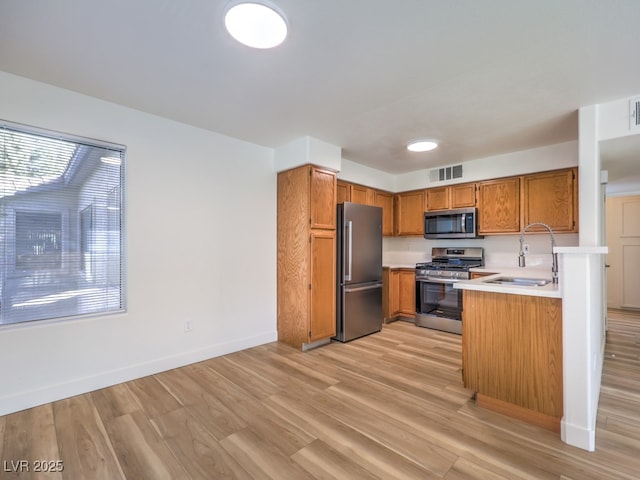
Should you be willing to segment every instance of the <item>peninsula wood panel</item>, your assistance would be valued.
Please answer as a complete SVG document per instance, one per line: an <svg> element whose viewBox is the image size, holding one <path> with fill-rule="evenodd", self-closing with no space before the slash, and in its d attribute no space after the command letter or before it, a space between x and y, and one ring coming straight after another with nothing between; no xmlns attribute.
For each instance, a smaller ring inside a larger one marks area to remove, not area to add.
<svg viewBox="0 0 640 480"><path fill-rule="evenodd" d="M562 368L562 299L464 290L463 295L463 375L465 386L483 395L557 419L557 426L563 413Z"/></svg>
<svg viewBox="0 0 640 480"><path fill-rule="evenodd" d="M553 171L523 176L523 227L534 222L540 222L548 224L555 232L577 232L578 196L577 168ZM547 231L542 227L533 227L527 231Z"/></svg>

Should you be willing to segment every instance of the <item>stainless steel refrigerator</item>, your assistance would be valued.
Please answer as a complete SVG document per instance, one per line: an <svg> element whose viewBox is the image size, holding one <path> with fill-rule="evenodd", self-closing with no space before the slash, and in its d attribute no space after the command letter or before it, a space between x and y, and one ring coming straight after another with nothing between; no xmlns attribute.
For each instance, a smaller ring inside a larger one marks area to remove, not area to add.
<svg viewBox="0 0 640 480"><path fill-rule="evenodd" d="M382 209L378 207L346 202L337 206L337 318L335 339L344 342L376 332L381 330L383 317L382 308Z"/></svg>

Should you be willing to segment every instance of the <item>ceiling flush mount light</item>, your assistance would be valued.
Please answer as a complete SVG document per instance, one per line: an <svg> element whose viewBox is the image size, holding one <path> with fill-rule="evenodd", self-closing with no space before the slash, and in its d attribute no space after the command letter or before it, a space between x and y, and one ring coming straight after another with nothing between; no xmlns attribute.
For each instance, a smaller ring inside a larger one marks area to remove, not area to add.
<svg viewBox="0 0 640 480"><path fill-rule="evenodd" d="M418 140L410 142L407 147L408 150L414 152L422 152L429 151L435 149L438 145L437 141L432 139L426 140Z"/></svg>
<svg viewBox="0 0 640 480"><path fill-rule="evenodd" d="M264 3L240 3L234 2L228 9L225 15L225 26L232 37L241 43L250 47L260 49L272 48L282 43L286 39L288 29L284 14L279 11L277 7Z"/></svg>

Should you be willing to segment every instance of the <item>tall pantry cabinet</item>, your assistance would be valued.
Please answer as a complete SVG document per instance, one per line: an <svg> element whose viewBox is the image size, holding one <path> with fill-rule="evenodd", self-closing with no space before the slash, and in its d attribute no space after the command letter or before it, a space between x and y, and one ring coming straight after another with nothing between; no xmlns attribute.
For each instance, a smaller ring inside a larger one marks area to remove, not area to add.
<svg viewBox="0 0 640 480"><path fill-rule="evenodd" d="M295 347L304 349L328 340L335 335L336 321L336 175L333 171L310 165L304 165L278 174L277 223L277 316L278 340Z"/></svg>

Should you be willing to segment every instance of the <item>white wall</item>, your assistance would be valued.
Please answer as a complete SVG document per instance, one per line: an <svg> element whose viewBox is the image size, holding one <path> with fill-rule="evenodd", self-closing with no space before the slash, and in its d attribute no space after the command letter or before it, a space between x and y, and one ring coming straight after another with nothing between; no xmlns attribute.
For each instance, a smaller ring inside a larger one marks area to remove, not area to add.
<svg viewBox="0 0 640 480"><path fill-rule="evenodd" d="M341 168L338 174L339 179L383 190L394 192L398 191L396 188L396 176L353 162L347 159L343 158L341 164Z"/></svg>
<svg viewBox="0 0 640 480"><path fill-rule="evenodd" d="M280 147L275 150L274 158L275 170L279 172L307 164L312 164L327 168L334 171L340 170L341 166L341 148L309 136L305 136L294 140L287 144Z"/></svg>
<svg viewBox="0 0 640 480"><path fill-rule="evenodd" d="M396 183L397 191L405 191L443 185L484 180L510 176L571 167L578 165L578 141L572 141L563 143L473 160L461 163L463 167L463 178L430 184L429 179L429 173L430 169L413 172L397 176Z"/></svg>
<svg viewBox="0 0 640 480"><path fill-rule="evenodd" d="M486 236L482 239L448 240L430 240L418 237L385 237L383 243L383 264L390 266L413 266L417 263L431 260L431 247L444 247L448 246L465 247L484 247L485 263L486 267L505 268L518 268L519 235L498 235ZM527 256L527 267L544 269L548 268L550 273L552 262L550 236L543 234L525 234L525 243L529 245L531 251ZM561 246L578 246L578 234L556 234L556 245Z"/></svg>
<svg viewBox="0 0 640 480"><path fill-rule="evenodd" d="M218 355L276 340L276 181L272 150L57 88L0 72L0 119L106 141L127 145L126 186L126 225L128 310L125 314L0 327L0 363L4 366L0 388L0 415ZM195 326L192 333L183 333L183 321L189 317ZM259 281L248 284L248 277Z"/></svg>
<svg viewBox="0 0 640 480"><path fill-rule="evenodd" d="M619 138L640 133L640 129L636 127L632 129L630 119L629 98L625 98L597 105L599 113L598 136L598 141L607 140L615 138ZM632 98L640 97L640 94L634 97Z"/></svg>

